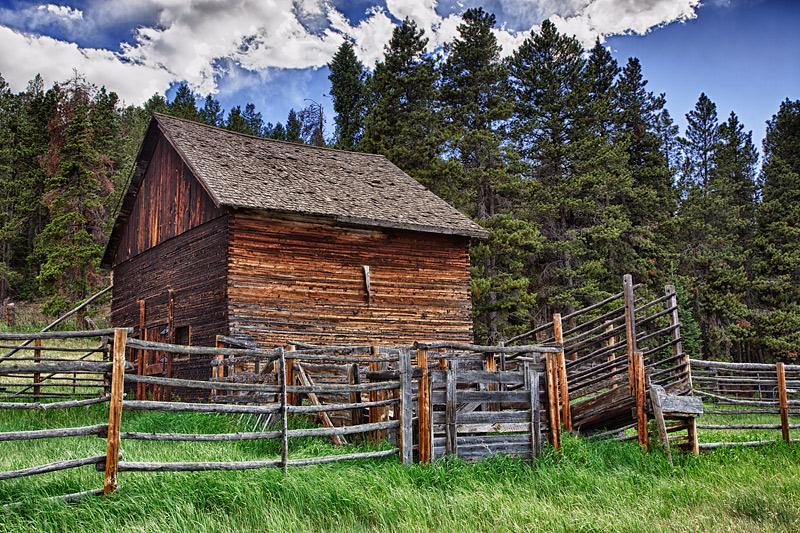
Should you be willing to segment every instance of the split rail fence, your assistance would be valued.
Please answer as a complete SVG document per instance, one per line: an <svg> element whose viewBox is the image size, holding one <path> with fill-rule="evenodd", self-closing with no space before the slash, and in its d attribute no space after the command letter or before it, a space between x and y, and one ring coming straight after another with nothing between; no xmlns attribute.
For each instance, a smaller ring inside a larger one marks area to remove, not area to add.
<svg viewBox="0 0 800 533"><path fill-rule="evenodd" d="M502 349L450 343L395 347L327 347L294 346L267 350L244 346L247 342L221 337L216 347L180 346L128 338L129 329L78 332L21 334L32 339L105 337L113 360L71 360L43 361L8 357L0 363L0 376L29 382L34 374L77 372L103 380L95 398L42 402L0 402L0 409L56 409L108 403L109 423L83 427L1 432L0 441L95 435L106 439L106 455L61 461L0 473L0 481L90 465L105 472L103 488L59 497L68 500L116 490L118 472L145 472L235 470L298 466L397 455L408 465L416 458L424 462L445 454L472 459L503 452L533 459L542 447L543 431L556 436L558 425L551 423L555 406L547 404L548 381L539 354L559 351L556 346L531 346ZM221 442L264 439L280 440L281 456L258 461L180 462L131 461L120 454L122 440L155 441ZM245 430L232 433L195 434L127 432L122 425L122 410L217 413L246 417ZM134 374L135 362L149 352L207 356L213 361L213 377L207 381ZM315 457L289 458L290 439L303 437L330 437L336 445L345 446L351 438L367 438L375 442L389 441L389 449ZM201 391L209 400L205 404L147 399L171 397L171 391ZM519 359L502 370L482 367L494 359L497 349ZM321 422L319 427L293 429L290 416L314 416ZM139 399L125 398L126 387L129 395L140 394ZM131 362L126 362L126 352L133 352Z"/></svg>
<svg viewBox="0 0 800 533"><path fill-rule="evenodd" d="M707 403L704 413L727 421L723 423L697 425L699 429L710 432L738 432L746 434L762 434L770 430L780 431L780 438L788 444L800 440L791 438L791 430L800 429L800 424L790 424L790 415L800 415L800 365L740 363L717 362L691 359L695 394L700 395ZM706 449L735 446L755 446L774 443L775 439L760 439L745 441L701 443L699 448ZM761 419L777 414L775 423L752 423L753 418Z"/></svg>

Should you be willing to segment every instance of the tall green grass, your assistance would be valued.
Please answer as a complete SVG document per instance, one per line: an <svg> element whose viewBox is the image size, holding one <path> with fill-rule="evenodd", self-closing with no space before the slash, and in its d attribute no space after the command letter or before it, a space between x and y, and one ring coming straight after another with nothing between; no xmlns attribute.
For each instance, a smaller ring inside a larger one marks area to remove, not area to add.
<svg viewBox="0 0 800 533"><path fill-rule="evenodd" d="M120 492L107 498L92 497L77 503L48 503L43 497L101 487L103 474L88 467L0 483L0 503L23 501L21 506L0 508L0 531L225 531L457 531L800 531L800 448L781 444L754 449L720 450L697 457L677 455L672 469L661 451L643 454L635 443L616 443L565 436L561 454L547 452L532 466L522 460L500 457L471 465L449 459L429 465L401 466L395 457L289 469L287 476L277 469L237 472L157 473L120 473ZM272 458L278 453L277 442L196 443L162 443L123 441L122 450L126 460L240 460ZM66 439L0 443L0 470L16 469L62 459L104 454L106 441L89 436ZM124 431L227 432L240 427L237 416L124 412ZM61 412L0 412L0 431L94 424L108 420L104 405ZM292 442L291 457L340 453L327 439L315 438ZM293 425L308 424L302 419L294 419Z"/></svg>

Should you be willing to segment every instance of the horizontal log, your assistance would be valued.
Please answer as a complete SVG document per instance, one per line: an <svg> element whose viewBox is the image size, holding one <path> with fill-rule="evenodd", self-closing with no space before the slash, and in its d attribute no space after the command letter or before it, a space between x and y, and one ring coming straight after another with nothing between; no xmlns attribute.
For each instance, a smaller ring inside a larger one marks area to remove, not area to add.
<svg viewBox="0 0 800 533"><path fill-rule="evenodd" d="M107 431L108 424L99 424L91 426L68 428L63 428L23 431L7 432L0 433L0 441L31 440L35 439L69 437L75 436L98 435Z"/></svg>
<svg viewBox="0 0 800 533"><path fill-rule="evenodd" d="M74 468L93 464L104 463L106 459L106 455L98 456L79 459L60 461L38 466L12 471L0 472L0 480L12 479L51 472Z"/></svg>
<svg viewBox="0 0 800 533"><path fill-rule="evenodd" d="M392 405L399 403L400 399L390 398L392 399L353 403L346 403L315 405L287 406L288 413L303 414L311 414L321 412L340 411L381 406Z"/></svg>
<svg viewBox="0 0 800 533"><path fill-rule="evenodd" d="M739 370L776 372L776 365L772 364L746 363L732 363L706 360L690 359L690 363L694 366L700 367L722 369ZM800 365L784 365L785 370L790 371L800 371Z"/></svg>
<svg viewBox="0 0 800 533"><path fill-rule="evenodd" d="M277 413L280 409L278 405L259 406L241 405L208 404L173 402L142 401L130 400L125 400L123 403L123 409L136 410L150 410L174 412L193 412L226 413L265 414Z"/></svg>
<svg viewBox="0 0 800 533"><path fill-rule="evenodd" d="M722 400L731 404L738 405L749 405L766 407L777 406L779 400L769 401L744 400L731 398L720 395L698 390L694 390L695 394L706 397Z"/></svg>
<svg viewBox="0 0 800 533"><path fill-rule="evenodd" d="M699 429L714 430L746 430L763 429L767 430L772 429L780 429L783 427L779 424L750 424L728 425L699 425L695 426ZM789 429L800 429L800 424L789 425Z"/></svg>
<svg viewBox="0 0 800 533"><path fill-rule="evenodd" d="M48 497L36 500L39 502L76 502L84 499L90 496L98 496L104 494L104 488L101 488L63 495ZM30 505L30 501L17 501L19 502L14 502L3 505L4 508L13 508L25 505Z"/></svg>
<svg viewBox="0 0 800 533"><path fill-rule="evenodd" d="M238 357L242 356L246 356L258 358L269 361L275 360L278 357L279 349L266 350L262 349L230 348L223 348L195 346L176 345L130 338L126 341L129 348L144 350L158 351L191 355L221 355Z"/></svg>
<svg viewBox="0 0 800 533"><path fill-rule="evenodd" d="M111 371L112 367L112 362L81 361L74 361L62 363L48 363L21 365L5 364L0 364L0 375L17 374L52 373L71 373L75 371L79 371L102 374ZM133 367L131 363L126 363L126 370L131 370Z"/></svg>
<svg viewBox="0 0 800 533"><path fill-rule="evenodd" d="M458 412L456 416L457 423L495 423L518 422L530 422L531 416L530 411L527 410L523 411L486 411ZM442 411L434 411L432 414L432 422L435 424L444 424L446 421L446 414Z"/></svg>
<svg viewBox="0 0 800 533"><path fill-rule="evenodd" d="M113 337L116 329L98 329L100 330L54 332L50 331L46 332L16 333L4 332L0 332L0 340L17 340L21 341L32 340L64 339L79 338L90 338L106 336ZM133 335L133 328L128 328L128 333ZM24 347L14 345L13 349L21 349Z"/></svg>
<svg viewBox="0 0 800 533"><path fill-rule="evenodd" d="M757 441L729 442L707 443L699 443L698 446L700 450L708 450L729 447L735 447L740 446L751 447L774 444L776 440L759 440ZM800 442L800 439L791 439L791 442L795 443Z"/></svg>
<svg viewBox="0 0 800 533"><path fill-rule="evenodd" d="M526 353L530 352L535 353L557 353L563 350L563 347L554 342L552 345L528 345L511 347L505 346L485 346L447 341L427 342L416 341L413 346L417 349L426 349L430 350L442 348L468 351L478 353L493 353L497 354L502 353L511 354Z"/></svg>
<svg viewBox="0 0 800 533"><path fill-rule="evenodd" d="M86 406L99 403L107 402L111 399L107 396L100 397L83 400L73 400L60 402L44 403L39 402L29 403L23 403L19 402L15 403L7 402L0 402L0 409L20 409L43 410L64 409L69 408Z"/></svg>
<svg viewBox="0 0 800 533"><path fill-rule="evenodd" d="M311 458L294 459L287 462L287 466L304 466L336 462L346 460L352 460L378 458L390 456L399 453L399 448L391 448L393 449L370 452L366 452L346 454L328 456Z"/></svg>
<svg viewBox="0 0 800 533"><path fill-rule="evenodd" d="M214 462L171 462L167 463L159 462L134 462L120 461L118 464L118 471L137 472L170 472L203 471L225 471L257 469L283 466L281 460L269 460L267 461Z"/></svg>
<svg viewBox="0 0 800 533"><path fill-rule="evenodd" d="M213 390L268 392L276 393L281 391L281 387L277 385L236 383L227 383L148 376L141 376L133 374L125 375L126 381L167 386ZM347 392L364 392L380 390L388 390L399 388L399 381L357 384L320 384L312 387L298 386L286 386L287 393L310 393Z"/></svg>

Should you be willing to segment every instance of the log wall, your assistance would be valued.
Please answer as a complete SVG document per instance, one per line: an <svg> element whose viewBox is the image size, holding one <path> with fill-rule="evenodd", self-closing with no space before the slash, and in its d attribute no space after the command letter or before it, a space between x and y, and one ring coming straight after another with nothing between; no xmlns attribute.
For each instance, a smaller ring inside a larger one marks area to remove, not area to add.
<svg viewBox="0 0 800 533"><path fill-rule="evenodd" d="M265 345L277 345L295 341L319 344L406 344L416 340L472 341L472 333L468 245L468 238L406 231L350 228L322 222L288 220L253 212L236 212L230 216L229 233L228 311L231 334L248 336Z"/></svg>
<svg viewBox="0 0 800 533"><path fill-rule="evenodd" d="M112 324L138 327L140 323L140 299L145 301L145 329L160 328L169 324L169 289L174 291L173 321L175 327L191 325L191 345L214 346L216 335L227 334L226 279L227 217L223 216L205 223L142 253L116 266L112 303ZM210 356L183 356L174 358L172 366L172 376L195 379L209 379L211 375ZM183 398L181 390L172 391Z"/></svg>

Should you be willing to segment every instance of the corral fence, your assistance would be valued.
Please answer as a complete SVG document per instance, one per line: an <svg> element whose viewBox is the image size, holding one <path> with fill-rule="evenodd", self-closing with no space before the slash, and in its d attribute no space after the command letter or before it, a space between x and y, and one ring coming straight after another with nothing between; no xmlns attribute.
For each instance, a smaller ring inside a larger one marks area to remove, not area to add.
<svg viewBox="0 0 800 533"><path fill-rule="evenodd" d="M112 361L102 361L103 353L94 354L98 360L15 360L10 357L0 362L0 377L31 382L34 375L80 372L103 380L95 398L57 401L0 402L0 409L60 409L108 402L109 423L92 426L0 432L0 441L95 435L106 439L107 454L56 462L0 473L0 481L90 465L105 472L104 487L60 497L67 500L116 490L119 472L206 471L288 467L396 455L406 464L448 454L471 459L503 452L533 459L541 449L544 431L558 447L558 424L554 422L555 404L548 403L547 389L552 386L540 357L561 350L556 346L529 346L504 349L452 343L394 347L324 347L299 346L264 349L241 346L247 342L222 337L216 347L180 346L128 338L129 329L78 332L23 334L31 339L106 338ZM122 440L214 442L279 439L281 456L258 461L180 462L131 461L119 454ZM217 413L247 418L243 424L252 430L211 434L126 432L122 424L122 410ZM150 352L214 356L214 376L207 381L134 374L135 362ZM325 437L344 447L352 437L389 442L389 449L315 457L289 458L289 439L305 437ZM165 401L171 390L200 390L209 402ZM321 422L319 427L292 429L289 416L314 416ZM517 359L504 365L504 369L482 369L488 360L494 362L498 350ZM145 393L141 399L127 399L125 390ZM126 351L133 352L131 362L126 362Z"/></svg>
<svg viewBox="0 0 800 533"><path fill-rule="evenodd" d="M780 431L780 438L787 443L800 441L799 439L791 439L790 430L800 429L800 424L790 424L789 415L800 415L800 365L741 363L732 363L691 359L695 394L702 396L707 405L704 412L730 422L712 424L701 424L696 427L705 431L716 431L751 433L755 431L768 430ZM700 449L709 449L732 446L755 446L773 443L776 439L759 439L750 441L701 443ZM741 422L752 418L752 414L760 418L775 415L773 423L759 424Z"/></svg>
<svg viewBox="0 0 800 533"><path fill-rule="evenodd" d="M675 286L666 286L663 295L647 297L641 285L633 284L630 274L623 277L623 290L595 304L564 315L554 314L552 320L507 341L507 346L530 338L542 343L554 342L563 346L563 351L547 361L554 369L553 373L555 386L552 397L560 407L560 419L566 431L622 440L637 439L644 448L648 445L647 417L653 417L653 409L647 393L650 384L661 386L671 396L693 396L690 356L684 352ZM686 435L669 437L677 444L697 454L697 436L694 417L675 417L666 430L670 433L685 431ZM636 429L636 435L625 434L630 429Z"/></svg>

